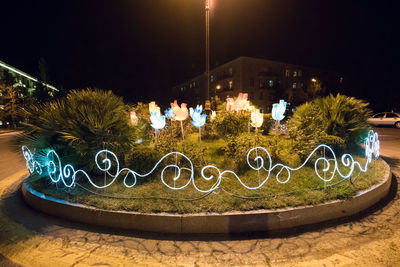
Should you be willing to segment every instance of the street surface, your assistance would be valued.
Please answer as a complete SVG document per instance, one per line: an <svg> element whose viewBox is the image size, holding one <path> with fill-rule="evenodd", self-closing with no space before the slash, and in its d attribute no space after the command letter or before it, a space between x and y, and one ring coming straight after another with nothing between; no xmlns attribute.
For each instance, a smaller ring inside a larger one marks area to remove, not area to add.
<svg viewBox="0 0 400 267"><path fill-rule="evenodd" d="M386 128L377 128L381 142L381 153L393 168L394 175L392 192L384 201L352 220L317 226L280 237L264 235L240 236L196 236L184 237L116 231L68 222L39 213L29 208L23 201L18 190L26 172L21 152L15 152L9 144L15 134L9 133L0 135L0 266L19 266L14 263L26 266L191 266L400 266L400 193L397 186L397 179L400 175L400 129Z"/></svg>

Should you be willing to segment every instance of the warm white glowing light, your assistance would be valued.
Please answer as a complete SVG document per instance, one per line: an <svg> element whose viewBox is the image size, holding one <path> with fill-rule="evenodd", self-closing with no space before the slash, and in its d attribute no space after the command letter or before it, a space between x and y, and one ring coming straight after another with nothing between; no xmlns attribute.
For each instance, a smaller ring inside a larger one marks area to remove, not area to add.
<svg viewBox="0 0 400 267"><path fill-rule="evenodd" d="M226 108L227 111L233 111L250 110L253 108L248 100L248 94L246 93L239 93L239 94L235 101L233 98L228 98L226 99L227 103Z"/></svg>
<svg viewBox="0 0 400 267"><path fill-rule="evenodd" d="M135 111L131 111L130 114L130 120L132 125L135 126L138 124L138 116L137 118L136 113Z"/></svg>
<svg viewBox="0 0 400 267"><path fill-rule="evenodd" d="M216 117L216 111L212 111L211 113L210 120L213 121Z"/></svg>
<svg viewBox="0 0 400 267"><path fill-rule="evenodd" d="M187 104L185 103L181 103L181 107L177 104L177 100L175 100L171 105L172 110L175 116L174 119L180 121L186 120L188 118L189 114L189 112L187 108Z"/></svg>
<svg viewBox="0 0 400 267"><path fill-rule="evenodd" d="M263 122L263 114L257 109L251 112L251 125L256 128L262 127L261 126Z"/></svg>

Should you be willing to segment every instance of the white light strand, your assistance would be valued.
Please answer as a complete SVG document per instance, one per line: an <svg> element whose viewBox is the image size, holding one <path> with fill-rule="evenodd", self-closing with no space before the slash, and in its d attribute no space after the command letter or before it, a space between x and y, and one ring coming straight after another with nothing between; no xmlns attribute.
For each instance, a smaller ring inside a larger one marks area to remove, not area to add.
<svg viewBox="0 0 400 267"><path fill-rule="evenodd" d="M104 172L112 178L109 182L102 185L97 185L83 169L75 170L71 164L66 164L63 168L60 158L54 150L50 150L46 155L44 164L40 164L34 157L30 150L25 145L21 148L26 161L26 165L31 174L35 172L42 174L44 169L47 169L47 173L52 182L57 183L61 182L66 187L75 187L78 174L85 177L92 186L99 189L106 188L113 184L120 175L124 175L123 181L124 185L128 188L134 187L137 182L137 177L143 178L152 174L155 170L166 158L171 157L175 159L180 156L187 161L186 167L177 165L179 161L175 160L175 164L169 164L162 169L160 176L162 183L167 187L173 190L180 190L187 187L190 183L198 191L202 193L208 193L220 187L223 176L230 174L234 176L246 189L253 190L261 188L268 180L273 170L277 169L276 180L283 185L291 179L291 172L299 170L306 165L317 151L325 150L324 156L320 157L315 160L314 167L315 172L318 178L325 182L331 181L337 173L343 180L351 178L356 166L362 172L366 172L373 157L378 158L380 146L377 132L370 131L364 143L366 160L364 167L349 154L343 154L340 161L343 166L348 168L348 173L342 173L338 167L338 160L332 148L324 144L317 146L300 166L293 168L280 163L272 165L272 160L268 151L262 147L256 147L251 149L247 154L247 162L250 168L256 171L265 170L267 173L263 180L257 186L251 187L244 183L236 173L230 170L220 171L220 169L213 165L208 165L202 168L200 172L203 179L209 181L215 178L216 180L212 187L207 190L200 189L196 185L194 177L194 169L193 164L189 158L180 152L171 152L163 156L154 166L150 171L144 174L140 174L128 168L124 168L120 169L118 158L113 152L105 149L98 152L95 156L95 162L98 169ZM174 168L173 186L168 184L165 177L165 171L171 168ZM181 178L182 171L189 172L189 178L187 182L180 186L176 186L176 181ZM212 171L216 171L218 175L206 174ZM281 174L286 172L286 176L282 179ZM255 158L251 160L251 155L255 153ZM131 177L132 182L128 183L128 177ZM114 171L111 171L113 165L115 161ZM265 154L266 162L261 155ZM321 164L325 167L320 169ZM331 158L326 157L330 154Z"/></svg>

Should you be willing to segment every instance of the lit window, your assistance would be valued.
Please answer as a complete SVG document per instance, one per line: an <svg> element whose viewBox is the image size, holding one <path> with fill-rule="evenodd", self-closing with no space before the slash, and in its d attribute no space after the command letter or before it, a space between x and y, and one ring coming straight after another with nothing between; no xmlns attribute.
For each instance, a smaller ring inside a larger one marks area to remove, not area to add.
<svg viewBox="0 0 400 267"><path fill-rule="evenodd" d="M182 88L181 86L181 92L185 91L184 90L183 86Z"/></svg>
<svg viewBox="0 0 400 267"><path fill-rule="evenodd" d="M293 77L297 77L297 71L294 71L293 73Z"/></svg>
<svg viewBox="0 0 400 267"><path fill-rule="evenodd" d="M297 86L295 82L293 84L293 88L296 88Z"/></svg>
<svg viewBox="0 0 400 267"><path fill-rule="evenodd" d="M233 87L233 81L229 81L229 89L232 89Z"/></svg>
<svg viewBox="0 0 400 267"><path fill-rule="evenodd" d="M269 80L269 87L273 87L273 80Z"/></svg>
<svg viewBox="0 0 400 267"><path fill-rule="evenodd" d="M340 77L339 79L339 83L342 84L343 82L343 77Z"/></svg>
<svg viewBox="0 0 400 267"><path fill-rule="evenodd" d="M290 76L290 72L289 69L286 69L285 72L285 76L288 77Z"/></svg>
<svg viewBox="0 0 400 267"><path fill-rule="evenodd" d="M190 83L189 87L192 88L192 83Z"/></svg>
<svg viewBox="0 0 400 267"><path fill-rule="evenodd" d="M210 78L210 82L214 82L214 75L211 75Z"/></svg>

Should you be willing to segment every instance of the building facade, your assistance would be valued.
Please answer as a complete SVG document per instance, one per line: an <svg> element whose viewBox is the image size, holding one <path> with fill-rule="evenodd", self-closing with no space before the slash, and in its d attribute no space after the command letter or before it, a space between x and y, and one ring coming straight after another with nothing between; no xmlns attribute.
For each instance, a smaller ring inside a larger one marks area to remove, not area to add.
<svg viewBox="0 0 400 267"><path fill-rule="evenodd" d="M48 93L49 97L53 97L58 89L50 84L42 82L38 79L12 66L0 61L0 82L3 82L10 86L14 88L24 88L18 91L18 98L21 99L32 96L39 85L45 88L46 95ZM2 91L0 88L0 115L4 109L6 102ZM7 127L9 123L6 119L0 117L0 127Z"/></svg>
<svg viewBox="0 0 400 267"><path fill-rule="evenodd" d="M284 99L289 102L294 106L302 103L321 94L340 90L343 79L339 74L332 72L301 66L279 62L256 58L244 57L240 57L210 70L210 96L217 95L220 99L224 100L228 97L236 97L240 92L247 93L250 101L263 112L271 112L272 104L280 99ZM206 75L204 74L195 77L173 88L173 92L176 97L191 104L199 104L205 102L206 92Z"/></svg>

